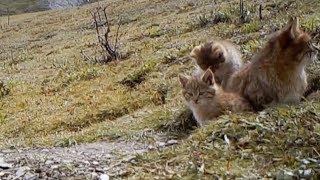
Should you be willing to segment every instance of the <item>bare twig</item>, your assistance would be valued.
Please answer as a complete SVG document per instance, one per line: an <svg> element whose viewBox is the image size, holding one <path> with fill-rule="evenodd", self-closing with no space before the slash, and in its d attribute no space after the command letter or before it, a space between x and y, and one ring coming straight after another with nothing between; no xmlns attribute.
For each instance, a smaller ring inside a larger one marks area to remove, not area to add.
<svg viewBox="0 0 320 180"><path fill-rule="evenodd" d="M243 21L245 17L244 12L244 5L243 0L240 0L240 17Z"/></svg>
<svg viewBox="0 0 320 180"><path fill-rule="evenodd" d="M260 3L259 8L259 19L262 20L262 5Z"/></svg>
<svg viewBox="0 0 320 180"><path fill-rule="evenodd" d="M9 8L7 8L7 21L8 27L10 24L10 15Z"/></svg>
<svg viewBox="0 0 320 180"><path fill-rule="evenodd" d="M98 5L95 10L95 11L91 12L92 18L93 18L93 22L100 47L102 51L102 57L100 58L94 57L90 57L87 55L82 51L81 52L82 57L87 61L90 61L96 63L107 63L107 62L120 60L122 57L120 56L119 47L120 32L121 20L123 19L120 19L118 26L116 29L116 34L115 32L113 42L112 44L110 36L111 30L111 25L108 18L106 11L106 7L102 7L99 2Z"/></svg>
<svg viewBox="0 0 320 180"><path fill-rule="evenodd" d="M93 18L96 31L99 44L102 49L105 53L104 60L106 62L117 60L121 58L120 56L118 42L119 44L119 32L121 24L121 18L116 31L113 47L111 44L109 36L111 32L110 21L109 23L108 17L106 11L106 7L102 7L99 5L97 6L96 11L91 13Z"/></svg>

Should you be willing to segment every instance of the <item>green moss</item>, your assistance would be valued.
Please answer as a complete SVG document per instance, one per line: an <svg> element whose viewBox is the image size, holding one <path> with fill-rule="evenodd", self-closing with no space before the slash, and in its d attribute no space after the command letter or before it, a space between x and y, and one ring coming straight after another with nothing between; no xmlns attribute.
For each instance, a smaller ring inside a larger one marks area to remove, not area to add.
<svg viewBox="0 0 320 180"><path fill-rule="evenodd" d="M256 32L261 29L262 25L260 21L256 21L256 20L254 21L249 22L251 23L247 23L242 26L242 31L245 33L252 33Z"/></svg>

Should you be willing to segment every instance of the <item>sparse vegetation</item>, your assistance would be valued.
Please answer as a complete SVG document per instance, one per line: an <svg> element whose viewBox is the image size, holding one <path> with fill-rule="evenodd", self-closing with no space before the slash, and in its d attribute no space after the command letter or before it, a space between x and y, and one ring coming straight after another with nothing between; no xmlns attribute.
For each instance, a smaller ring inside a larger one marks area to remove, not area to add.
<svg viewBox="0 0 320 180"><path fill-rule="evenodd" d="M249 23L244 24L243 28L242 28L244 33L252 33L257 32L260 28L261 30L262 24L259 22L261 21L252 21Z"/></svg>
<svg viewBox="0 0 320 180"><path fill-rule="evenodd" d="M96 30L90 14L96 7L96 3L65 11L52 11L10 16L10 26L0 34L0 79L5 82L0 88L0 148L66 146L103 140L109 141L130 140L153 144L160 138L179 140L179 144L169 148L153 150L133 159L125 174L119 178L133 177L146 179L159 178L177 179L184 178L196 179L229 178L257 179L262 178L302 178L305 171L312 172L308 177L319 178L319 167L312 160L320 161L319 128L320 107L319 94L314 93L315 97L310 100L306 100L299 106L272 107L259 113L239 114L228 114L202 128L196 129L191 113L184 108L177 78L178 73L191 72L193 67L188 55L193 46L213 38L230 39L241 47L245 62L250 59L251 55L264 43L266 34L276 27L281 27L290 15L298 15L304 28L317 34L319 27L320 6L318 1L312 0L308 3L281 0L263 2L263 17L261 21L255 18L243 24L239 19L239 1L216 1L217 9L212 14L212 0L197 1L193 4L183 1L169 1L163 2L152 0L148 1L130 2L121 0L114 3L103 1L99 3L108 5L108 16L110 24L117 25L120 16L125 16L120 28L121 32L129 32L121 36L121 52L130 52L130 56L124 61L115 61L102 65L83 62L80 49L93 54L97 48ZM312 64L308 68L311 94L320 88L318 67ZM245 4L253 4L252 9L257 7L254 0L246 0ZM109 33L110 38L114 39L117 33ZM5 22L7 17L0 17L0 22ZM304 164L304 159L309 160L310 164ZM200 29L198 25L203 21L203 25ZM319 42L319 37L313 41Z"/></svg>
<svg viewBox="0 0 320 180"><path fill-rule="evenodd" d="M10 89L1 81L0 82L0 98L1 98L9 94L10 93Z"/></svg>
<svg viewBox="0 0 320 180"><path fill-rule="evenodd" d="M139 84L144 80L145 80L145 76L153 70L156 66L158 62L158 60L157 59L153 59L148 61L143 66L136 71L131 74L126 78L121 81L120 83L128 86L132 88Z"/></svg>

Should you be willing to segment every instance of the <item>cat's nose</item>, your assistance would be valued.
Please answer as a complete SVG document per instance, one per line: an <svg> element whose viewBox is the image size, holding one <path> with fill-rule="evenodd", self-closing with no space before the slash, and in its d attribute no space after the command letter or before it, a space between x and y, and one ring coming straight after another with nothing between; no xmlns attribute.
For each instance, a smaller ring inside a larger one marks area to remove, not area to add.
<svg viewBox="0 0 320 180"><path fill-rule="evenodd" d="M198 99L195 99L193 100L195 104L198 104Z"/></svg>

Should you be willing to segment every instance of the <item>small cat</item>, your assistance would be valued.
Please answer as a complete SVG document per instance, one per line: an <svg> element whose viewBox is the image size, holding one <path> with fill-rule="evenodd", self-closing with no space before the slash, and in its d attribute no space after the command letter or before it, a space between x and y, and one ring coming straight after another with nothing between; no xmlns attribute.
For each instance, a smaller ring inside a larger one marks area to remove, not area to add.
<svg viewBox="0 0 320 180"><path fill-rule="evenodd" d="M241 54L237 48L233 43L226 40L217 40L205 43L201 45L194 47L190 54L190 56L198 66L194 75L195 76L201 76L209 67L215 75L215 82L224 87L225 87L230 77L234 72L239 70L242 67L243 63L241 58Z"/></svg>
<svg viewBox="0 0 320 180"><path fill-rule="evenodd" d="M254 56L252 62L248 63L238 71L231 76L225 89L226 91L238 93L244 97L254 106L256 110L262 110L265 105L277 103L299 103L307 87L307 78L305 70L306 65L317 57L317 52L311 43L311 37L306 33L299 29L299 22L298 18L291 18L285 27L272 34L264 47Z"/></svg>
<svg viewBox="0 0 320 180"><path fill-rule="evenodd" d="M179 79L182 86L182 92L183 96L192 112L199 125L201 126L208 121L216 117L225 113L225 111L239 112L240 111L251 111L252 109L249 103L243 98L236 94L232 93L228 93L223 90L215 81L214 75L210 68L202 76L200 79L199 77L185 76L179 73Z"/></svg>

